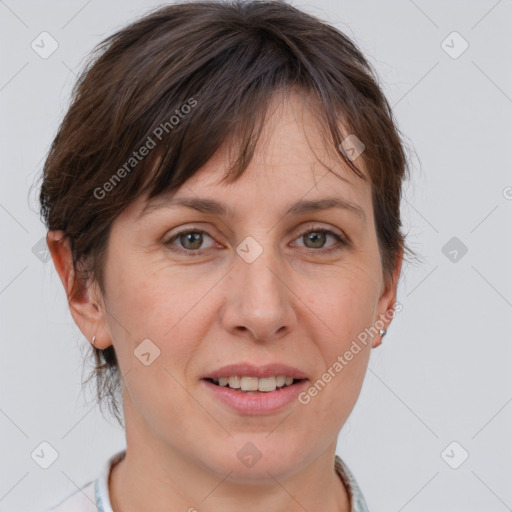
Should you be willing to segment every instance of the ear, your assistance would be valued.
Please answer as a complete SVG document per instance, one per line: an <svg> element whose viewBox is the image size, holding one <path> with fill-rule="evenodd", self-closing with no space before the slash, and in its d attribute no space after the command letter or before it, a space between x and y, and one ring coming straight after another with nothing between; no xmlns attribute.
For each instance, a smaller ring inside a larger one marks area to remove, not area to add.
<svg viewBox="0 0 512 512"><path fill-rule="evenodd" d="M64 236L63 231L48 231L47 238L47 243L54 265L64 287L72 317L84 336L92 343L92 337L96 335L94 346L99 349L107 348L111 343L110 335L107 326L101 293L97 284L90 279L80 282L76 279L69 238Z"/></svg>
<svg viewBox="0 0 512 512"><path fill-rule="evenodd" d="M377 307L377 315L374 321L374 325L378 328L388 329L394 316L398 281L400 274L403 261L403 249L396 257L395 269L391 278L385 279L384 280L380 296ZM383 338L378 334L373 337L372 347L375 348L381 344ZM381 323L385 326L380 327Z"/></svg>

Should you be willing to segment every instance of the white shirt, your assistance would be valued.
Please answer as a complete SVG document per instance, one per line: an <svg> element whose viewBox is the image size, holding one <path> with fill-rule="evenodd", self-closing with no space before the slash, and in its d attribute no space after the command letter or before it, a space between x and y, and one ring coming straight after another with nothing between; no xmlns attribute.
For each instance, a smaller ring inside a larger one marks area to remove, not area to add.
<svg viewBox="0 0 512 512"><path fill-rule="evenodd" d="M95 481L91 481L46 512L113 512L110 501L108 484L111 470L113 466L124 458L126 451L122 450L109 458L102 468L99 476ZM351 512L369 512L363 496L354 476L338 455L335 455L335 467L336 471L346 488L351 504Z"/></svg>

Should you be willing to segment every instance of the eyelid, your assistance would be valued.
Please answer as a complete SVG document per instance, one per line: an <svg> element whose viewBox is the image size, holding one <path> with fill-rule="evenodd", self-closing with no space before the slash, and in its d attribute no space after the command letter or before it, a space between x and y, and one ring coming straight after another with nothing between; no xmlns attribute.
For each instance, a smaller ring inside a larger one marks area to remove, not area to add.
<svg viewBox="0 0 512 512"><path fill-rule="evenodd" d="M307 226L302 225L298 228L296 232L297 232L299 236L306 234L312 231L322 231L331 233L345 239L349 239L348 238L343 231L337 228L316 223L311 224L313 225L305 225Z"/></svg>

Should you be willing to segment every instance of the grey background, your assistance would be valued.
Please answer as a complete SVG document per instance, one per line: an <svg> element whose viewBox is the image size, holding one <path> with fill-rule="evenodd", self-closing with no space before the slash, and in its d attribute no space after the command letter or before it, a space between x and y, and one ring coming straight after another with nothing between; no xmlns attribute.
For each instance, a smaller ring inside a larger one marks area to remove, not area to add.
<svg viewBox="0 0 512 512"><path fill-rule="evenodd" d="M359 401L340 435L337 451L356 475L371 511L512 511L512 383L510 378L512 314L512 143L511 0L454 1L398 0L392 2L313 0L293 4L332 23L352 37L376 67L400 127L410 147L413 178L405 187L403 206L404 223L410 245L423 258L405 265L398 297L404 308L396 317L381 347L372 352L369 370ZM146 1L26 1L0 0L1 73L0 78L0 164L2 184L0 191L1 251L0 292L1 347L0 368L0 511L42 510L96 477L106 458L124 446L124 434L113 420L105 421L94 404L93 388L84 396L81 391L82 361L89 352L88 344L72 320L62 286L51 261L44 262L32 252L46 232L37 215L37 188L33 186L67 105L75 75L96 43L157 4ZM30 456L44 440L58 451L59 458L45 471ZM30 46L42 31L50 32L59 48L44 60ZM444 50L459 52L462 41L449 35L456 30L470 46L455 59ZM457 470L447 464L456 462L464 449L470 456ZM453 440L460 444L443 458L441 454Z"/></svg>

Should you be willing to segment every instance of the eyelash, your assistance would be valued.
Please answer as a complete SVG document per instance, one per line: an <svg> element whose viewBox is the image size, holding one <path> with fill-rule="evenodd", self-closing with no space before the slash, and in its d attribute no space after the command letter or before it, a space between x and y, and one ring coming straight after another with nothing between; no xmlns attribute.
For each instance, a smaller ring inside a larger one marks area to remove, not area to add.
<svg viewBox="0 0 512 512"><path fill-rule="evenodd" d="M338 243L327 249L307 249L307 252L312 253L320 253L327 255L336 253L344 249L350 245L348 241L333 231L319 227L312 227L297 237L298 238L303 237L311 233L323 233L331 235L335 238ZM198 250L189 250L178 247L172 243L174 240L179 239L180 236L185 234L196 233L206 234L213 239L206 231L198 229L189 228L189 229L181 231L175 234L168 240L164 244L173 252L194 256L198 256L202 255L204 251Z"/></svg>

